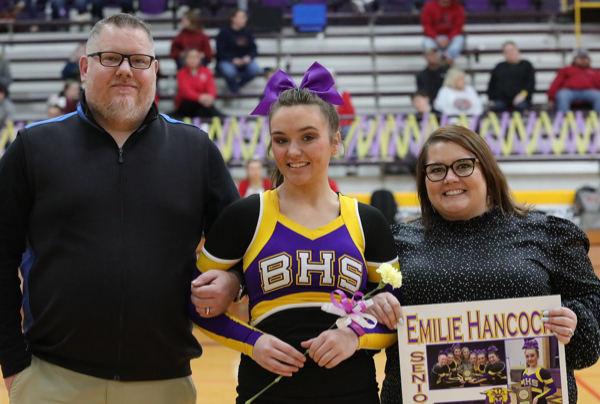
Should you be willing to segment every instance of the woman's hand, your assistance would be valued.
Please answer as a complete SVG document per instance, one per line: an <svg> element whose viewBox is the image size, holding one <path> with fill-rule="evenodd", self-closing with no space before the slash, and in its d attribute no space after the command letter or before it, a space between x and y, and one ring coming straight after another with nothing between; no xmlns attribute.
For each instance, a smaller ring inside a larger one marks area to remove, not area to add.
<svg viewBox="0 0 600 404"><path fill-rule="evenodd" d="M377 319L378 323L384 324L391 330L396 328L396 325L402 317L402 311L400 303L394 295L388 292L376 294L372 299L374 304L368 308L367 307L366 313L373 315Z"/></svg>
<svg viewBox="0 0 600 404"><path fill-rule="evenodd" d="M558 307L553 309L544 311L542 314L542 320L546 329L554 332L560 342L567 344L569 343L576 329L577 323L577 315L571 310L565 307Z"/></svg>
<svg viewBox="0 0 600 404"><path fill-rule="evenodd" d="M302 368L306 360L305 356L290 345L271 335L263 334L256 342L253 349L253 357L256 362L265 369L277 374L290 377L295 372Z"/></svg>
<svg viewBox="0 0 600 404"><path fill-rule="evenodd" d="M309 349L309 356L320 366L330 369L338 365L339 363L353 355L359 345L359 340L357 334L348 328L325 331L315 338L301 343L302 347Z"/></svg>
<svg viewBox="0 0 600 404"><path fill-rule="evenodd" d="M8 392L10 392L11 388L15 378L16 378L17 374L15 374L4 379L5 386Z"/></svg>
<svg viewBox="0 0 600 404"><path fill-rule="evenodd" d="M535 397L533 400L532 404L537 404L538 402L538 397Z"/></svg>

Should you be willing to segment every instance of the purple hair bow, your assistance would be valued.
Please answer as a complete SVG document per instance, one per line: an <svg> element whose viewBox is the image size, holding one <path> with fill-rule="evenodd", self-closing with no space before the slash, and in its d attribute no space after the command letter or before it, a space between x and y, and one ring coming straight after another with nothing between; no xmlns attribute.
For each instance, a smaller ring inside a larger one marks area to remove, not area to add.
<svg viewBox="0 0 600 404"><path fill-rule="evenodd" d="M496 353L498 352L498 348L497 348L493 345L489 347L487 351L489 353Z"/></svg>
<svg viewBox="0 0 600 404"><path fill-rule="evenodd" d="M335 83L331 74L327 69L316 61L306 72L299 88L305 88L319 96L323 100L335 105L344 105L342 98L333 86ZM271 106L278 98L280 93L289 89L298 88L293 79L283 71L278 70L269 80L264 91L265 96L252 113L250 115L267 115Z"/></svg>
<svg viewBox="0 0 600 404"><path fill-rule="evenodd" d="M461 345L459 344L453 344L452 347L453 350L458 349L456 348L461 349Z"/></svg>
<svg viewBox="0 0 600 404"><path fill-rule="evenodd" d="M537 340L533 339L529 340L526 340L523 345L522 349L526 350L527 349L534 348L538 348L539 350L539 346Z"/></svg>

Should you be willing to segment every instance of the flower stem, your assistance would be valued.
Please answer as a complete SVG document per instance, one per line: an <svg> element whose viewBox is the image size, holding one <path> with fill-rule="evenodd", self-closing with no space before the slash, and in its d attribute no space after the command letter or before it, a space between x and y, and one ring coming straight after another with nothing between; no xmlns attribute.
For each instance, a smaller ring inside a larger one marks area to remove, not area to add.
<svg viewBox="0 0 600 404"><path fill-rule="evenodd" d="M262 390L250 399L245 402L245 404L250 404L264 392L267 390L276 383L280 381L281 380L283 376L281 375L280 375L272 382Z"/></svg>
<svg viewBox="0 0 600 404"><path fill-rule="evenodd" d="M245 404L250 404L257 398L267 390L282 379L283 375L279 375L276 379L263 389L250 399L245 402ZM366 300L376 292L381 289L386 285L382 280L378 285L376 289L372 290L363 297L362 300ZM310 349L308 347L304 353L304 356L308 356ZM337 325L334 322L328 330L332 329Z"/></svg>

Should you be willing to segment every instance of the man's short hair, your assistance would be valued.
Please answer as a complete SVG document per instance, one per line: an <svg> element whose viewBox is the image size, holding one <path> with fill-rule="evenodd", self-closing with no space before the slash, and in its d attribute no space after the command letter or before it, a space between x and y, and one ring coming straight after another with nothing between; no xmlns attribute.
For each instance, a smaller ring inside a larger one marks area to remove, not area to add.
<svg viewBox="0 0 600 404"><path fill-rule="evenodd" d="M86 48L86 53L90 53L96 50L93 48L96 46L101 32L106 26L111 25L120 28L130 28L143 30L147 33L152 49L154 49L154 41L150 29L150 25L140 18L134 15L123 13L118 13L116 14L98 21L93 27L89 35Z"/></svg>
<svg viewBox="0 0 600 404"><path fill-rule="evenodd" d="M247 10L237 7L233 9L232 9L229 14L229 19L231 20L236 16L238 12L243 11L248 17L248 13Z"/></svg>
<svg viewBox="0 0 600 404"><path fill-rule="evenodd" d="M7 87L2 83L0 81L0 93L2 93L6 95L8 91Z"/></svg>
<svg viewBox="0 0 600 404"><path fill-rule="evenodd" d="M508 40L510 41L505 41L502 45L501 49L504 51L504 50L507 45L511 45L518 49L518 47L514 41Z"/></svg>
<svg viewBox="0 0 600 404"><path fill-rule="evenodd" d="M429 96L426 91L421 89L421 90L416 91L415 93L411 94L411 100L414 100L414 98L419 97L424 97L429 98Z"/></svg>

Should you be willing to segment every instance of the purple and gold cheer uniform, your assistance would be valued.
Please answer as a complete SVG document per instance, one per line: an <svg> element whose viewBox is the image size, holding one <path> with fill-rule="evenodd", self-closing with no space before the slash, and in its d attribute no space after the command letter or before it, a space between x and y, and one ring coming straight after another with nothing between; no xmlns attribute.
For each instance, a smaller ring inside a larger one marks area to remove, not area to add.
<svg viewBox="0 0 600 404"><path fill-rule="evenodd" d="M342 290L349 296L358 291L365 292L376 287L382 277L375 271L383 262L399 267L394 242L388 223L378 210L339 193L340 216L330 223L318 229L310 230L292 221L280 213L277 190L273 190L238 201L227 208L217 220L210 233L198 261L198 269L203 272L213 269L227 270L241 261L249 300L250 326L228 315L223 315L209 320L200 318L192 307L189 315L209 337L243 353L238 374L238 403L243 403L271 382L276 376L252 361L254 344L263 333L272 334L304 353L300 343L316 337L331 326L338 317L321 310L322 303L330 302L330 293L337 289ZM290 378L285 378L261 395L256 403L323 403L379 403L378 390L371 350L378 350L389 346L397 340L396 332L378 324L374 329L365 329L365 335L359 337L359 348L355 354L332 369L321 368L309 358L302 369Z"/></svg>
<svg viewBox="0 0 600 404"><path fill-rule="evenodd" d="M537 404L547 404L546 396L547 397L555 393L557 389L549 371L539 366L536 371L531 373L530 372L529 368L524 371L521 382L521 386L527 387L527 386L531 387L533 398L538 397L538 401ZM544 387L548 387L548 390L544 391Z"/></svg>

